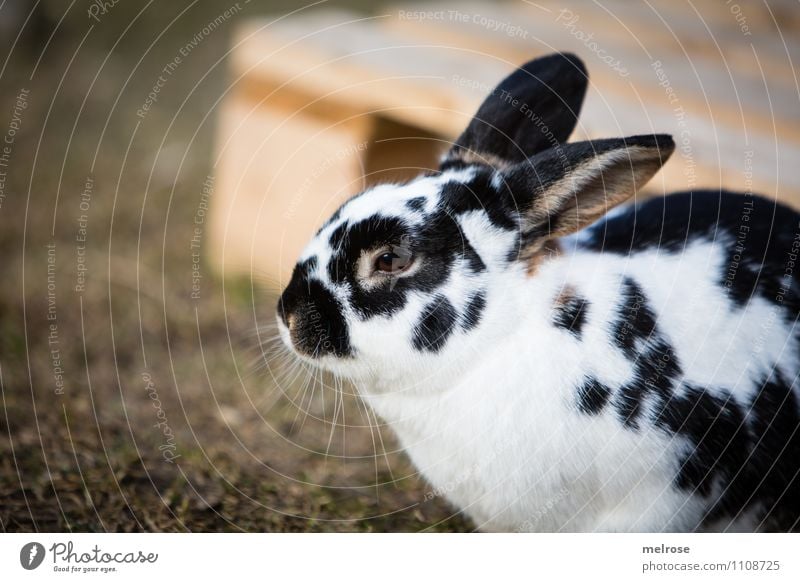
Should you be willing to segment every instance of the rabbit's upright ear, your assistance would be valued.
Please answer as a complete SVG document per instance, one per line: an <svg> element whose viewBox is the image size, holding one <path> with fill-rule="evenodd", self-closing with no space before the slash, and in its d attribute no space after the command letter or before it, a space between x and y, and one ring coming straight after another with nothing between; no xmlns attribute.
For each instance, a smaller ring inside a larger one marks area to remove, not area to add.
<svg viewBox="0 0 800 582"><path fill-rule="evenodd" d="M503 187L513 200L513 204L521 210L521 228L523 235L523 247L529 245L534 248L546 240L571 234L595 222L614 207L628 199L655 175L674 150L674 142L670 135L645 135L626 138L598 140L565 144L543 152L499 174L503 180Z"/></svg>
<svg viewBox="0 0 800 582"><path fill-rule="evenodd" d="M502 167L521 161L539 152L566 141L576 124L588 83L588 76L583 62L575 55L558 53L530 61L518 69L499 84L480 107L466 129L442 160L442 168L478 163Z"/></svg>

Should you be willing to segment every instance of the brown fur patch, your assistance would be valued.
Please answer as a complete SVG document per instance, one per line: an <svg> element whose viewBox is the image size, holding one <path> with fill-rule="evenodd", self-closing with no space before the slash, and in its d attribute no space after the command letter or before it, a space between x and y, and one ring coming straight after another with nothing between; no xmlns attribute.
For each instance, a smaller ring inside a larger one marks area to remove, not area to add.
<svg viewBox="0 0 800 582"><path fill-rule="evenodd" d="M492 154L483 152L475 152L471 150L462 150L457 153L448 155L447 159L452 160L459 160L467 164L474 164L487 165L497 170L501 170L508 169L512 164L501 158Z"/></svg>
<svg viewBox="0 0 800 582"><path fill-rule="evenodd" d="M542 244L537 246L536 250L522 257L527 265L527 275L532 276L536 274L543 263L561 254L561 248L559 242L554 239L546 239Z"/></svg>
<svg viewBox="0 0 800 582"><path fill-rule="evenodd" d="M563 307L573 300L577 295L577 291L572 285L566 284L561 289L554 301L554 307L559 308Z"/></svg>
<svg viewBox="0 0 800 582"><path fill-rule="evenodd" d="M537 197L528 213L529 220L535 224L542 224L549 220L553 225L549 237L566 236L590 225L618 205L626 201L658 171L668 155L659 149L633 146L623 150L611 151L584 161L546 189Z"/></svg>

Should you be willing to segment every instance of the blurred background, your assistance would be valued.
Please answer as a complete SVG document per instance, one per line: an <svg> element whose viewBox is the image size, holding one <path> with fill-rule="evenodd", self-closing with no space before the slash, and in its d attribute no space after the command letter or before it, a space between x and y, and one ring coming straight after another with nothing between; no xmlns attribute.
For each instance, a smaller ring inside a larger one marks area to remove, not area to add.
<svg viewBox="0 0 800 582"><path fill-rule="evenodd" d="M370 2L192 1L74 0L70 2L5 0L0 6L0 247L5 278L0 291L0 528L4 531L468 531L473 527L417 476L387 429L352 393L352 389L295 364L279 351L272 324L275 299L304 242L342 200L371 184L410 177L435 163L497 81L530 58L560 49L578 53L590 69L590 89L575 140L662 131L675 134L678 151L642 196L703 187L754 191L800 208L800 87L794 62L800 55L800 6L797 1L648 1Z"/></svg>

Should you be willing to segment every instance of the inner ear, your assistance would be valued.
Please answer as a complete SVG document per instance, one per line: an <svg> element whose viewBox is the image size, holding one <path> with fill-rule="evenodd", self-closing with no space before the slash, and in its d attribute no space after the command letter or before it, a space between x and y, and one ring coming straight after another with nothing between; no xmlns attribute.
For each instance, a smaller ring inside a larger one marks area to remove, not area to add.
<svg viewBox="0 0 800 582"><path fill-rule="evenodd" d="M650 135L567 144L542 153L510 170L506 176L514 197L523 200L522 227L530 241L542 241L571 234L597 221L610 210L631 197L656 174L674 150L674 142L669 135Z"/></svg>
<svg viewBox="0 0 800 582"><path fill-rule="evenodd" d="M490 165L496 168L505 168L566 141L576 125L588 83L586 68L576 55L558 53L530 61L502 81L483 102L466 129L443 159L442 168L478 163Z"/></svg>

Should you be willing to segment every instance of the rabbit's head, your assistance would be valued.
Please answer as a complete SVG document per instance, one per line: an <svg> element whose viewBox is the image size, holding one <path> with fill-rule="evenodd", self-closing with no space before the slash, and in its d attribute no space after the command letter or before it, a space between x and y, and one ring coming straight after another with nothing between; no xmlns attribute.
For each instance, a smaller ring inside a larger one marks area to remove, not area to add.
<svg viewBox="0 0 800 582"><path fill-rule="evenodd" d="M531 61L505 79L483 103L460 138L444 156L439 171L401 185L383 184L369 189L346 202L319 231L305 249L278 304L278 324L283 339L296 353L320 366L351 377L379 372L392 377L441 366L489 347L494 336L505 334L520 317L503 301L510 286L519 285L520 277L535 277L535 266L548 252L554 240L589 225L631 195L657 171L675 147L670 136L646 136L565 144L576 124L587 85L587 73L576 56L557 54Z"/></svg>

